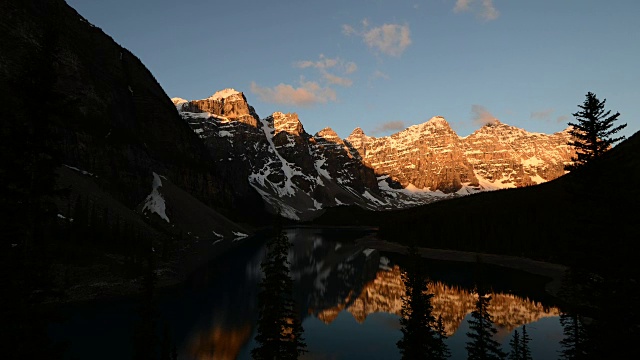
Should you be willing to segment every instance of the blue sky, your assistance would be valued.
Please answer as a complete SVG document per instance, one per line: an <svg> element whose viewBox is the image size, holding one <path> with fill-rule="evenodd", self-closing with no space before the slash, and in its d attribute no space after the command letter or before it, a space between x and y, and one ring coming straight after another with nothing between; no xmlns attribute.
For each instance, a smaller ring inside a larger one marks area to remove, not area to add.
<svg viewBox="0 0 640 360"><path fill-rule="evenodd" d="M458 135L466 136L480 127L485 119L494 117L505 123L532 131L549 133L564 130L589 90L607 101L607 108L621 113L619 122L629 124L622 134L628 137L640 129L640 3L636 0L326 0L221 1L202 0L66 0L78 12L140 58L155 76L169 96L192 100L206 98L218 90L230 87L242 91L262 118L276 111L297 112L307 132L312 134L328 126L345 138L358 125L369 135L384 136L437 115L444 116Z"/></svg>

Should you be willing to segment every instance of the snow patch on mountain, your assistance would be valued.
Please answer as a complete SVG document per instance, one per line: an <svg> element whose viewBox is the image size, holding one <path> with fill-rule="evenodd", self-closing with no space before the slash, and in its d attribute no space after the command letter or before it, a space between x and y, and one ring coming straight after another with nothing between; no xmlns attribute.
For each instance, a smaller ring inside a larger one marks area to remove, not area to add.
<svg viewBox="0 0 640 360"><path fill-rule="evenodd" d="M218 91L208 98L208 99L213 100L220 100L225 99L233 95L240 94L240 92L232 88L227 88L222 90Z"/></svg>
<svg viewBox="0 0 640 360"><path fill-rule="evenodd" d="M153 171L152 192L146 197L144 205L142 209L143 213L146 211L157 214L168 223L171 223L166 213L166 204L164 198L159 190L162 186L161 177Z"/></svg>

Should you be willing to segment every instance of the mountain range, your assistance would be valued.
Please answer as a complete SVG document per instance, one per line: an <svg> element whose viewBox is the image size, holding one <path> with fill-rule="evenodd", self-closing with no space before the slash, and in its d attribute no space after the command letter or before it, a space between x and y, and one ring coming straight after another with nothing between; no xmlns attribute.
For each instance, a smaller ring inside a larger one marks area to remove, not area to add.
<svg viewBox="0 0 640 360"><path fill-rule="evenodd" d="M387 137L368 136L359 127L343 140L330 127L309 135L296 113L275 113L261 118L242 92L227 88L201 100L170 99L151 73L137 57L60 0L6 1L0 2L0 96L10 105L2 107L2 165L10 169L2 173L7 180L21 165L24 146L49 148L55 155L58 188L68 191L66 198L56 200L60 217L73 218L77 202L88 202L99 217L110 223L114 214L153 238L189 236L229 241L253 232L259 226L271 224L274 213L299 221L379 224L381 218L412 220L424 212L436 219L461 217L492 234L505 227L481 220L491 213L519 216L518 227L550 221L542 231L548 235L563 222L578 221L570 215L556 214L567 208L570 196L551 180L565 178L564 165L571 161L568 130L552 134L531 133L495 120L467 136L458 136L443 117L437 117ZM635 174L633 163L617 164L624 156L611 156L605 177L624 178L615 187L627 186L629 177L615 174ZM15 210L6 223L18 223L21 217ZM514 192L485 192L506 188L519 188ZM434 231L447 235L446 227L437 226ZM612 149L634 149L634 143ZM536 232L524 232L517 236L532 237ZM461 212L461 204L476 204Z"/></svg>
<svg viewBox="0 0 640 360"><path fill-rule="evenodd" d="M343 140L330 128L325 128L313 135L306 132L297 114L276 112L261 119L242 92L228 88L214 93L210 98L189 101L181 98L172 98L173 102L182 117L205 143L215 160L242 175L239 181L246 179L249 185L259 193L270 211L294 220L310 220L323 213L325 209L342 205L354 205L373 210L383 210L411 207L453 197L491 190L534 185L555 179L565 173L564 166L570 162L573 151L567 144L571 137L567 130L553 134L532 133L494 120L467 137L458 136L443 117L437 116L422 124L412 126L400 132L384 137L369 137L358 127Z"/></svg>

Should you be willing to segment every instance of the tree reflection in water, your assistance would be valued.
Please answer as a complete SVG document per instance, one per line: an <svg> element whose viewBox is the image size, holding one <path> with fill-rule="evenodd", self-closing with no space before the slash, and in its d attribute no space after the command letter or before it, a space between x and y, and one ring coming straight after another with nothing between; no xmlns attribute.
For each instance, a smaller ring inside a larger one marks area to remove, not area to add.
<svg viewBox="0 0 640 360"><path fill-rule="evenodd" d="M444 341L446 337L441 316L436 320L432 313L433 307L431 302L434 294L429 292L427 284L428 280L425 273L421 258L414 247L409 247L409 261L406 271L402 273L402 278L405 288L405 294L402 298L402 305L400 322L403 338L396 343L399 349L403 359L445 359L450 357L450 352Z"/></svg>
<svg viewBox="0 0 640 360"><path fill-rule="evenodd" d="M293 298L293 283L289 273L289 264L287 257L290 246L289 240L284 232L280 230L267 242L267 254L261 265L264 275L258 296L259 317L257 325L257 334L255 339L258 343L257 347L252 350L252 358L260 360L265 359L296 359L305 352L306 345L302 336L303 330Z"/></svg>
<svg viewBox="0 0 640 360"><path fill-rule="evenodd" d="M274 261L274 254L265 257L262 250L248 261L238 262L236 271L245 274L246 278L243 283L229 282L229 288L220 289L225 295L223 308L215 308L213 323L192 335L188 353L191 359L249 359L249 349L263 347L263 340L277 340L280 336L259 335L269 330L280 333L279 327L262 325L267 318L257 321L258 309L268 309L253 302L259 281L264 286L269 280L260 280L262 272L267 273L266 265L270 267L285 286L292 283L296 307L289 306L290 317L270 316L271 319L280 318L280 326L290 326L286 319L311 321L304 337L312 357L332 356L332 349L342 340L335 338L344 329L345 321L352 317L356 320L347 333L355 339L360 336L358 329L361 323L363 333L369 332L368 327L375 326L375 322L367 321L368 316L375 313L387 313L402 317L403 297L408 298L406 285L401 273L409 270L409 264L397 265L386 256L396 259L392 254L387 255L348 241L340 242L328 240L321 233L289 229L286 236L280 235L279 240L288 237L294 244L270 245L268 251L276 254L279 260ZM430 278L427 287L432 308L431 315L436 320L440 318L442 333L451 339L445 339L455 358L465 349L456 338L463 337L466 330L465 320L475 308L477 298L465 285L456 285L431 278L433 271L443 273L438 264L428 262ZM509 339L510 333L524 325L534 323L544 318L560 316L559 310L516 295L497 291L491 293L491 305L489 310L499 331L498 338ZM264 288L259 286L260 300L265 297L281 301L282 297L264 293ZM400 356L395 343L402 335L398 329L399 336L389 342L389 350ZM234 346L223 354L223 345L232 342ZM202 356L207 352L211 354L215 342L215 356ZM313 325L313 317L321 322L322 326ZM534 342L539 343L538 336L534 333ZM357 348L357 341L348 342ZM257 334L262 338L251 341ZM277 313L269 311L269 316ZM348 315L339 318L338 314ZM288 267L287 259L292 263Z"/></svg>

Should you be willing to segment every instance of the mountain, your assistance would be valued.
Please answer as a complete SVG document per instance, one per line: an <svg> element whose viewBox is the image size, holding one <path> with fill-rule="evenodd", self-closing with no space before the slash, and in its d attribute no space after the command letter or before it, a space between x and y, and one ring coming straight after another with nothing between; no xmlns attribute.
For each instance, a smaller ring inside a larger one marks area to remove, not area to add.
<svg viewBox="0 0 640 360"><path fill-rule="evenodd" d="M613 260L622 263L634 254L630 247L640 235L638 228L635 224L640 212L636 204L640 196L638 188L628 182L640 176L640 133L636 133L610 150L602 157L571 173L551 181L535 186L476 194L465 197L414 208L387 212L376 220L384 237L405 242L417 241L423 246L519 255L524 254L553 262L572 264L584 257L603 259L593 262L591 266L598 266ZM360 214L365 218L370 214Z"/></svg>
<svg viewBox="0 0 640 360"><path fill-rule="evenodd" d="M139 291L137 283L121 280L141 276L151 252L158 250L159 282L165 284L181 277L207 257L232 246L233 240L253 233L257 225L271 222L258 192L250 191L237 195L247 181L237 181L212 156L209 149L178 114L174 105L151 73L138 58L84 18L62 0L3 0L0 4L0 95L7 105L0 108L0 208L0 247L7 250L1 252L0 284L13 287L5 292L13 295L20 305L20 293L55 288L68 283L70 299L87 299L98 293L112 295L116 292ZM48 274L52 282L45 285L30 282L31 273ZM243 110L231 107L221 109L231 116Z"/></svg>
<svg viewBox="0 0 640 360"><path fill-rule="evenodd" d="M383 203L384 199L380 196L374 172L353 156L346 144L329 127L312 136L305 131L296 113L277 112L261 120L246 100L244 94L233 89L227 89L217 92L207 99L187 101L177 98L172 99L182 117L206 145L215 162L222 165L222 170L238 184L236 190L239 196L252 192L259 193L272 212L296 220L308 220L318 215L325 208L345 204L353 204L373 208L371 201Z"/></svg>
<svg viewBox="0 0 640 360"><path fill-rule="evenodd" d="M164 176L199 201L229 217L238 219L238 208L251 207L262 209L260 197L255 192L242 198L236 196L235 182L229 180L220 172L205 145L180 117L171 101L150 72L138 58L84 18L62 0L48 1L19 1L9 0L0 5L2 31L0 35L0 95L11 105L2 109L7 148L18 148L24 142L17 127L24 123L45 133L47 145L56 153L56 161L93 174L114 199L132 209L138 206L149 194L154 173ZM224 107L230 116L242 110Z"/></svg>
<svg viewBox="0 0 640 360"><path fill-rule="evenodd" d="M552 180L564 174L564 165L569 162L573 153L567 144L571 136L565 131L549 135L540 133L533 133L495 121L482 127L469 136L459 137L451 128L444 118L437 116L422 124L413 126L390 136L378 138L366 136L359 127L346 139L358 152L365 162L371 166L378 175L388 175L390 179L398 183L404 187L463 194L486 190L527 186Z"/></svg>
<svg viewBox="0 0 640 360"><path fill-rule="evenodd" d="M224 89L205 99L189 101L181 98L172 99L181 116L204 141L216 162L224 166L217 168L236 183L236 194L241 197L253 190L257 191L272 212L294 220L311 220L323 214L326 209L344 205L352 205L371 210L385 210L410 207L477 192L504 188L528 186L548 181L564 174L564 165L570 161L572 150L566 145L570 135L565 131L549 135L530 132L495 121L466 137L457 136L444 118L437 116L425 123L413 126L390 136L377 138L365 135L361 128L356 128L348 138L342 140L330 127L311 135L306 132L297 114L274 113L261 119L242 93L234 89Z"/></svg>

